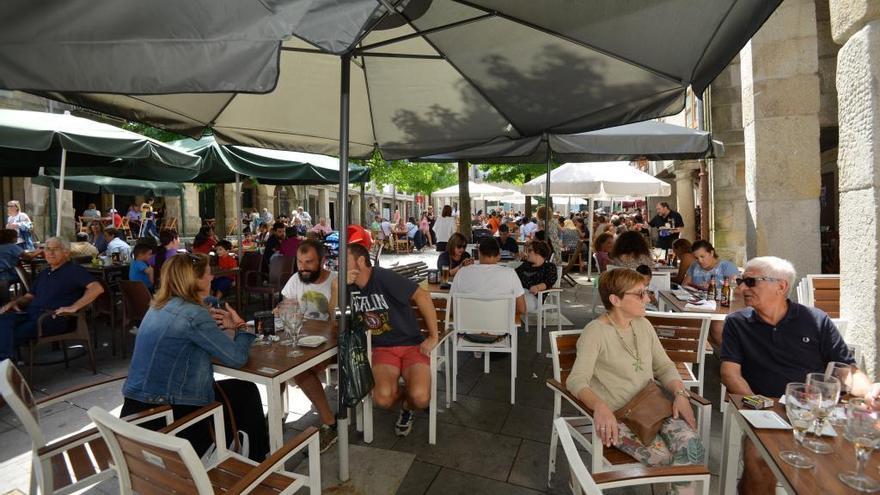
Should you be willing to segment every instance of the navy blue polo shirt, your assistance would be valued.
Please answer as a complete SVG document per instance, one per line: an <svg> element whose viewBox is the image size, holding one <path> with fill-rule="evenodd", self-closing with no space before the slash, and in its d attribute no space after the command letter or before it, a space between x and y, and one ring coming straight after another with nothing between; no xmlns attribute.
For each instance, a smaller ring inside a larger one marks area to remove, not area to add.
<svg viewBox="0 0 880 495"><path fill-rule="evenodd" d="M68 261L56 269L47 268L39 272L29 291L35 297L27 307L27 311L30 318L35 319L47 310L51 310L70 305L82 297L88 284L97 281L86 269L81 266Z"/></svg>
<svg viewBox="0 0 880 495"><path fill-rule="evenodd" d="M808 373L825 371L827 363L834 361L855 364L853 356L836 327L828 316L820 310L789 301L786 315L775 327L763 321L753 308L745 308L727 316L724 323L720 360L741 364L741 374L754 393L776 398L784 395L786 384L792 382L804 382Z"/></svg>

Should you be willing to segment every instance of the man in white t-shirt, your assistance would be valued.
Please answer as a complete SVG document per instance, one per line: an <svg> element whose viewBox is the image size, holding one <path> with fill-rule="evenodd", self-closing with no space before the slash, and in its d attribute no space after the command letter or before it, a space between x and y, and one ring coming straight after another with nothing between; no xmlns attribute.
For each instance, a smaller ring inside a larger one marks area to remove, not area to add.
<svg viewBox="0 0 880 495"><path fill-rule="evenodd" d="M286 299L296 299L306 319L328 321L335 312L337 287L337 273L324 268L324 247L319 241L308 239L303 241L298 245L296 258L298 272L291 277L282 290L282 296ZM292 379L314 405L318 411L322 424L320 432L320 445L322 453L337 441L336 420L318 374L330 363L324 362L296 376Z"/></svg>
<svg viewBox="0 0 880 495"><path fill-rule="evenodd" d="M521 240L525 240L530 239L533 233L538 230L538 226L536 222L532 219L525 218L521 227L520 232Z"/></svg>
<svg viewBox="0 0 880 495"><path fill-rule="evenodd" d="M512 295L516 297L516 315L525 314L526 306L522 284L514 270L497 264L501 258L500 246L494 237L483 238L479 245L479 264L474 264L461 268L454 277L450 292L453 296L457 293L483 294L487 297Z"/></svg>

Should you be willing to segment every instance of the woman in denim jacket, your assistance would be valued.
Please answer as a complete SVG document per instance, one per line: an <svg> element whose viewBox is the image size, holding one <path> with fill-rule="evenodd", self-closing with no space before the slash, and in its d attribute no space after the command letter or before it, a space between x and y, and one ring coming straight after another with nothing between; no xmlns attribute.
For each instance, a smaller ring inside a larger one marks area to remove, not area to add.
<svg viewBox="0 0 880 495"><path fill-rule="evenodd" d="M209 295L212 278L207 256L203 255L172 256L162 266L161 285L139 327L128 375L123 389L124 401L121 417L161 405L171 405L175 420L215 401L212 358L230 367L241 367L247 362L251 345L255 338L241 317L227 304L225 309L210 309L201 302ZM229 399L224 405L224 414L234 416L239 429L248 432L251 459L262 460L268 451L268 438L259 394L254 384L237 380L225 380L215 383ZM189 440L200 455L213 443L205 421L179 434ZM232 340L221 329L236 330ZM160 428L163 424L147 425Z"/></svg>

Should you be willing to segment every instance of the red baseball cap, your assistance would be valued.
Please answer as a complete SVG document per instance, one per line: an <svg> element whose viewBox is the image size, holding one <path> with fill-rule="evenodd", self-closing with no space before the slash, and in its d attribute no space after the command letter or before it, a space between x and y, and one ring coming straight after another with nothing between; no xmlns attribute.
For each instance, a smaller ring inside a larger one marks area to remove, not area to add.
<svg viewBox="0 0 880 495"><path fill-rule="evenodd" d="M348 244L359 244L363 246L367 249L370 250L373 242L370 232L359 225L352 224L349 225L347 230L348 236Z"/></svg>

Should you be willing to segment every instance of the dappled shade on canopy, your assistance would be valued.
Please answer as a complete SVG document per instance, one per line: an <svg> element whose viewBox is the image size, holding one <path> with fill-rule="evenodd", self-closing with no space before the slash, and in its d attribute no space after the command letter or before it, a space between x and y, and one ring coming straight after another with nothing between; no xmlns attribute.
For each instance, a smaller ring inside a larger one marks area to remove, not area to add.
<svg viewBox="0 0 880 495"><path fill-rule="evenodd" d="M340 54L350 55L350 156L368 158L376 145L385 159L425 156L484 144L493 140L590 131L681 112L689 86L699 95L736 54L779 4L779 0L576 2L568 0L506 0L412 0L402 15L383 16L384 2L323 0L271 2L276 14L262 19L244 11L241 24L228 21L226 6L181 9L165 0L146 9L133 0L118 0L106 11L85 0L64 1L63 11L74 11L81 2L91 15L65 18L63 30L34 29L59 14L53 3L35 5L18 0L12 15L0 22L0 53L0 87L20 88L195 137L210 127L219 142L336 155L339 151L339 94L341 85ZM240 60L243 52L218 50L219 45L242 46L241 39L254 40L255 59L269 64L251 64L249 59L230 71L229 58ZM106 45L141 56L126 58L116 53L99 63L81 63L108 52ZM55 46L67 53L81 48L83 56L44 62ZM134 32L110 28L130 24L136 12L144 12ZM283 28L275 46L263 42L279 32L279 21ZM44 72L15 70L19 65L38 66ZM277 84L267 83L267 72L277 77ZM155 26L167 17L171 27ZM32 32L47 33L35 41ZM202 56L191 45L206 48Z"/></svg>
<svg viewBox="0 0 880 495"><path fill-rule="evenodd" d="M665 182L632 166L629 162L599 162L595 163L566 163L552 170L550 174L550 196L566 196L604 198L627 196L667 196L671 194L671 186ZM546 174L529 181L522 186L523 193L533 195L546 195Z"/></svg>
<svg viewBox="0 0 880 495"><path fill-rule="evenodd" d="M42 167L50 174L57 174L61 164L62 149L67 150L65 175L99 175L133 179L160 180L180 182L193 178L198 173L200 158L183 150L171 147L150 138L115 126L70 115L16 110L0 110L0 175L33 177L39 174Z"/></svg>
<svg viewBox="0 0 880 495"><path fill-rule="evenodd" d="M189 181L197 183L232 183L236 181L235 175L254 178L260 183L279 185L306 185L339 184L339 159L330 156L295 152L273 150L227 145L219 145L212 136L205 136L198 140L187 139L169 143L202 157L202 165L200 174ZM349 175L351 182L368 182L370 178L370 170L366 167L349 162Z"/></svg>

